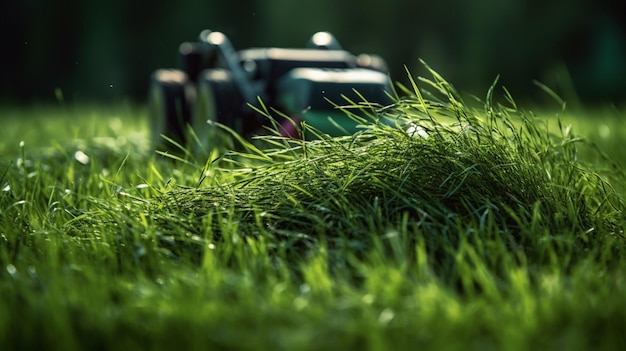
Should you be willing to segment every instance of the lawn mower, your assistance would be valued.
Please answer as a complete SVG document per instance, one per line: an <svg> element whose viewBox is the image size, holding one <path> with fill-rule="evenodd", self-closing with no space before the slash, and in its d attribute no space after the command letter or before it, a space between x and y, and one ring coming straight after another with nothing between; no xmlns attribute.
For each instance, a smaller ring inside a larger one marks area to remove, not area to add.
<svg viewBox="0 0 626 351"><path fill-rule="evenodd" d="M302 122L330 136L356 132L358 122L336 107L352 102L382 106L390 103L392 91L386 63L380 56L368 54L354 55L343 49L337 39L327 31L313 34L305 48L253 48L236 51L226 35L218 31L205 30L200 33L198 42L186 42L179 45L179 69L157 69L151 76L149 98L149 108L153 141L158 142L164 139L188 147L191 143L200 144L206 151L218 143L218 125L224 126L244 137L248 137L260 131L265 126L277 126L280 133L286 137L302 138ZM261 113L263 108L267 111L279 111L280 115L275 118L268 118L267 114Z"/></svg>

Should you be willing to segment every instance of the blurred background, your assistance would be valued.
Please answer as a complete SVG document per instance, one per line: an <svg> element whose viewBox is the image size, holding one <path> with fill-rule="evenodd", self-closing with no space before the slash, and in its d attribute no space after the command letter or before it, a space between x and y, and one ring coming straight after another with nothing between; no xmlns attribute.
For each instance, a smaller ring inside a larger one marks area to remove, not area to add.
<svg viewBox="0 0 626 351"><path fill-rule="evenodd" d="M64 101L115 101L121 99L141 102L145 100L149 75L155 68L176 66L177 46L184 41L194 41L201 30L207 28L224 32L238 49L263 46L302 47L314 31L325 30L333 32L345 48L354 53L377 53L388 60L393 80L406 82L405 64L415 76L425 74L418 58L423 59L462 92L483 97L497 75L501 76L500 83L508 88L517 100L540 99L544 94L532 82L538 80L557 90L567 100L575 99L588 104L622 103L626 101L626 35L625 2L602 0L439 0L435 1L381 0L262 0L190 0L138 2L123 0L92 1L86 0L25 0L3 2L0 6L1 59L0 103L16 104L56 101L62 93Z"/></svg>

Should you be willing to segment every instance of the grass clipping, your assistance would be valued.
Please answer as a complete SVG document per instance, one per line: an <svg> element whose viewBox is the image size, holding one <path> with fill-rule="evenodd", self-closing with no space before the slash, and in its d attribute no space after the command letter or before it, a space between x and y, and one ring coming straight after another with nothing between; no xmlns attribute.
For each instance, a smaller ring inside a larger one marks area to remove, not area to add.
<svg viewBox="0 0 626 351"><path fill-rule="evenodd" d="M317 133L318 139L310 141L298 141L272 136L261 138L269 146L262 151L247 143L247 152L232 153L224 159L241 166L212 171L230 174L232 180L225 184L216 182L192 189L177 189L163 195L159 201L157 214L165 225L162 232L169 237L179 235L181 227L219 246L220 241L239 239L261 240L279 252L295 252L297 256L322 244L336 254L365 252L382 237L395 233L403 237L406 243L423 243L433 260L454 251L461 241L474 240L496 242L503 248L539 258L545 253L574 255L606 244L606 238L621 238L622 202L602 178L584 167L577 159L576 145L581 141L559 122L554 133L550 133L544 122L520 110L504 88L504 104L493 104L493 86L479 108L469 108L446 81L432 70L433 79L419 79L428 89L419 88L412 80L412 89L403 88L408 95L392 105L370 113L360 132L350 136L332 138ZM363 121L353 109L364 110L367 104L351 103L343 108L356 119Z"/></svg>

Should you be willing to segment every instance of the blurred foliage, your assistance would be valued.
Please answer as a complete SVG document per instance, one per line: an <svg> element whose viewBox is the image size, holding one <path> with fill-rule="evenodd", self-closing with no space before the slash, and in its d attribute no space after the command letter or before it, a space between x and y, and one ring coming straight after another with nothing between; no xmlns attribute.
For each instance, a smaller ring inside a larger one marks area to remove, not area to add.
<svg viewBox="0 0 626 351"><path fill-rule="evenodd" d="M482 94L497 75L519 100L539 90L532 87L532 80L537 79L555 88L569 101L623 101L626 88L626 21L620 17L626 5L617 2L584 0L574 2L565 0L450 0L428 1L391 0L303 1L273 0L206 1L192 0L169 1L155 0L148 4L118 0L99 1L61 0L57 1L27 0L0 4L0 31L5 49L0 57L4 78L0 84L0 101L27 101L53 99L59 88L67 99L144 99L149 74L156 68L175 66L177 46L184 41L193 41L203 28L225 31L238 49L254 46L275 46L300 47L317 30L332 30L348 51L378 53L389 61L393 79L402 81L406 75L404 64L415 74L421 74L418 59L422 58L465 92Z"/></svg>

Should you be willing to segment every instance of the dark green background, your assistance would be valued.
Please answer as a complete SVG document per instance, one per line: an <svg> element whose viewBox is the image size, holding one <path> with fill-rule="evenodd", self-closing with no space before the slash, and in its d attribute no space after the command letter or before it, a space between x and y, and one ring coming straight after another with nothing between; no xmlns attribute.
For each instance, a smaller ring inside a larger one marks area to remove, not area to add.
<svg viewBox="0 0 626 351"><path fill-rule="evenodd" d="M55 89L60 89L67 101L86 100L144 99L149 75L155 68L176 66L176 51L180 42L195 39L202 28L224 31L238 49L254 46L302 46L316 30L331 30L347 49L355 53L368 52L380 54L388 60L395 80L405 81L404 64L416 75L423 73L417 59L421 57L462 91L482 96L498 73L502 82L519 98L532 97L539 90L531 85L534 78L562 91L566 98L572 98L569 81L573 81L577 94L586 102L624 101L626 88L626 29L623 14L625 5L607 5L616 1L570 0L440 0L436 1L372 0L338 1L255 0L209 1L186 0L145 2L114 0L99 1L71 0L61 1L27 0L4 2L0 7L0 32L2 36L0 102L29 102L55 99Z"/></svg>

